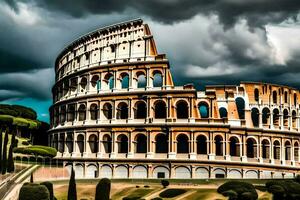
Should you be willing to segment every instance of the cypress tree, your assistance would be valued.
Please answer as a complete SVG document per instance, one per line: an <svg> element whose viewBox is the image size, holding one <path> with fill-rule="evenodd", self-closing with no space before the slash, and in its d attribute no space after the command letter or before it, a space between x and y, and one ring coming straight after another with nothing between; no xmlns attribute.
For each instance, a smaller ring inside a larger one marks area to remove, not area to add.
<svg viewBox="0 0 300 200"><path fill-rule="evenodd" d="M68 196L68 200L77 200L76 182L75 181L75 173L73 168L72 166L70 181L69 180Z"/></svg>
<svg viewBox="0 0 300 200"><path fill-rule="evenodd" d="M14 164L13 155L13 151L15 140L15 132L13 131L12 135L11 142L9 150L8 159L7 168L7 172L14 172Z"/></svg>
<svg viewBox="0 0 300 200"><path fill-rule="evenodd" d="M7 170L7 152L8 136L8 127L5 132L4 142L3 146L2 165L3 163L2 168L2 174L5 174Z"/></svg>
<svg viewBox="0 0 300 200"><path fill-rule="evenodd" d="M33 173L31 173L30 179L30 183L33 183Z"/></svg>
<svg viewBox="0 0 300 200"><path fill-rule="evenodd" d="M109 200L110 198L111 181L109 179L105 178L104 178L100 180L96 187L96 189L95 200Z"/></svg>
<svg viewBox="0 0 300 200"><path fill-rule="evenodd" d="M2 168L3 164L2 159L2 136L3 132L2 134L3 130L3 127L1 127L0 130L0 170L2 173Z"/></svg>

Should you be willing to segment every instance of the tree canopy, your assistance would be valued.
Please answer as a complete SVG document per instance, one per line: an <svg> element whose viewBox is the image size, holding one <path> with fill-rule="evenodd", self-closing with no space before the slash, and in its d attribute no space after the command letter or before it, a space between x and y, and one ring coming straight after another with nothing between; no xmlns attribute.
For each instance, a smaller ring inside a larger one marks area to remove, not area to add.
<svg viewBox="0 0 300 200"><path fill-rule="evenodd" d="M0 104L0 114L5 115L12 115L10 116L25 118L35 120L37 119L37 114L33 109L23 106L18 105L14 105Z"/></svg>

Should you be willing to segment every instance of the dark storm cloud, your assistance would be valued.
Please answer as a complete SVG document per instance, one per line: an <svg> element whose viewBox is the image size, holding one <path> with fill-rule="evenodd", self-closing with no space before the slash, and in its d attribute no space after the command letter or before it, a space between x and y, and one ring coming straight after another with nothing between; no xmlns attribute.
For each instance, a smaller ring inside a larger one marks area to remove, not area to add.
<svg viewBox="0 0 300 200"><path fill-rule="evenodd" d="M213 13L219 15L221 21L226 25L233 25L239 18L243 17L247 19L250 24L255 25L261 25L270 22L279 22L289 17L295 17L299 10L300 6L300 0L125 0L88 0L90 1L82 0L10 0L6 0L16 11L18 8L16 2L20 1L34 3L39 6L54 12L60 12L75 17L82 17L91 14L106 14L122 12L128 9L132 9L139 13L150 17L154 20L166 23L171 23L189 19L194 16L200 13L212 14Z"/></svg>

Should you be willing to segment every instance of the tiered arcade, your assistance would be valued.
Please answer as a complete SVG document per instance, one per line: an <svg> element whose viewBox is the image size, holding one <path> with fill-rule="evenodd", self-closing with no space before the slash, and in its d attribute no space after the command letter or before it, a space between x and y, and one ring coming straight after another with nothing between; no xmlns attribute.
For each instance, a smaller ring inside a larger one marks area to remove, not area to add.
<svg viewBox="0 0 300 200"><path fill-rule="evenodd" d="M58 149L57 159L63 160L67 167L74 166L78 177L146 178L274 178L293 177L300 168L299 161L300 124L299 115L299 91L293 88L279 85L251 82L243 82L237 86L225 85L209 86L203 91L197 91L193 85L174 86L168 60L165 55L158 54L149 27L138 19L98 29L79 38L65 48L56 60L56 82L53 88L53 105L50 110L51 116L50 145Z"/></svg>

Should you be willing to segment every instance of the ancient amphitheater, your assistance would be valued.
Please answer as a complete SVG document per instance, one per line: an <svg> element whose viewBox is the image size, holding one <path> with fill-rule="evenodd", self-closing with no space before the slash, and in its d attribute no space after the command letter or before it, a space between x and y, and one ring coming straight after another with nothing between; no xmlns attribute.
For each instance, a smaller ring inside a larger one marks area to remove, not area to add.
<svg viewBox="0 0 300 200"><path fill-rule="evenodd" d="M153 37L148 26L141 19L137 19L101 28L82 36L66 47L58 56L55 64L56 82L53 88L53 104L50 109L52 127L49 133L50 145L58 149L57 159L63 162L66 167L74 166L77 178L93 178L98 177L121 178L189 178L199 179L216 178L282 178L293 177L300 168L299 161L300 124L299 115L299 90L290 87L257 82L242 82L238 85L222 85L206 86L205 91L197 91L193 85L174 86L168 60L164 54L158 54Z"/></svg>

